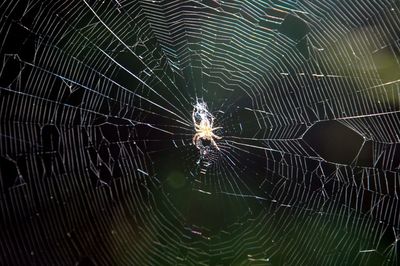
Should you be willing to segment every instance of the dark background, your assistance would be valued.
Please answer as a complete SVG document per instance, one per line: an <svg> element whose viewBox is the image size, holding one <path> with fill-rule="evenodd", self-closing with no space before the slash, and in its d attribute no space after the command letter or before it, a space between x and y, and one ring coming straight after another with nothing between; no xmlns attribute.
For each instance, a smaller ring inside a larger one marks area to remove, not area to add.
<svg viewBox="0 0 400 266"><path fill-rule="evenodd" d="M340 1L321 3L267 1L263 3L252 2L182 1L175 6L167 1L152 2L142 1L100 3L96 1L39 1L29 4L17 1L8 1L1 5L0 138L0 265L223 265L396 265L398 243L394 241L399 234L398 187L399 144L398 37L397 27L398 4L393 1L355 1L350 8ZM221 150L203 159L192 142L194 131L191 117L195 101L204 101L215 117Z"/></svg>

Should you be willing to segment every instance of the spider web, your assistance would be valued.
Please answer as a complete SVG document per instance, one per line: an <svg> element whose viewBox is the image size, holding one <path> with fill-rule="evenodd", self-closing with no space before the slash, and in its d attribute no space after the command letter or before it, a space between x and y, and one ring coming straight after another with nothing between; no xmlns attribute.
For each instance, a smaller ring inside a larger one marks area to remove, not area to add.
<svg viewBox="0 0 400 266"><path fill-rule="evenodd" d="M0 191L0 265L330 265L397 265L400 238L399 187L400 143L399 94L400 66L399 62L400 6L396 0L255 1L180 0L166 1L15 1L0 3ZM206 104L221 140L215 140L220 150L203 155L193 143L194 129L192 114L199 101Z"/></svg>

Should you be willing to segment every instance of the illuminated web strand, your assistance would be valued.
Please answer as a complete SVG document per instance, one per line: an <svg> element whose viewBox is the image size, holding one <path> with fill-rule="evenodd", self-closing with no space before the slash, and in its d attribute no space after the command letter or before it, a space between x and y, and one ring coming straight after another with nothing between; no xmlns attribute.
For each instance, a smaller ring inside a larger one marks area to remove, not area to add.
<svg viewBox="0 0 400 266"><path fill-rule="evenodd" d="M117 62L110 56L104 51L101 48L97 47L103 54L128 73L134 77L149 89L173 107L179 112L183 115L185 115L181 110L176 107L150 86L137 76L133 73ZM148 69L148 66L131 50L129 46L124 43L104 22L103 21L85 0L83 0L86 5L101 23L119 42L125 46L125 48L129 50L136 58L140 60L142 64L146 66ZM167 85L166 85L157 77L158 80L169 90ZM169 111L171 113L179 117L176 113ZM177 98L179 102L181 101Z"/></svg>

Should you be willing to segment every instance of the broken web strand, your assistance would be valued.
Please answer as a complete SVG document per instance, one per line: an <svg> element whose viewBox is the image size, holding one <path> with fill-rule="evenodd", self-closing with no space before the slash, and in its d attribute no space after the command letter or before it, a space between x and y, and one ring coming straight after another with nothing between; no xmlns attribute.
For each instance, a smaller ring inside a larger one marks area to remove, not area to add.
<svg viewBox="0 0 400 266"><path fill-rule="evenodd" d="M129 50L129 52L139 59L142 64L154 74L154 72L143 62L141 58L136 55L130 48L130 47L123 42L109 27L105 24L97 14L85 0L84 1L84 2L91 11L101 23L104 27L108 28L107 29L125 48ZM138 77L137 76L126 69L121 65L120 66L126 71L127 71L151 90L158 95L164 100L168 102L165 98L162 97L159 93L155 91L148 85ZM169 88L156 74L156 78L169 90ZM183 106L179 98L177 98L179 103ZM178 108L177 107L177 111L179 112L182 110ZM180 92L176 86L174 86L177 91ZM170 103L171 107L176 107L174 106ZM172 82L171 83L172 85L176 85ZM105 56L109 57L106 53ZM174 95L173 93L170 94ZM185 99L185 97L182 98Z"/></svg>
<svg viewBox="0 0 400 266"><path fill-rule="evenodd" d="M98 46L85 37L83 36L84 38L98 49L100 49L102 51ZM146 98L139 95L140 94L135 93L134 95L140 98L146 101L148 100ZM160 108L164 108L166 111L165 107L160 106L162 105L157 104L154 102L150 102L150 103L155 105ZM125 68L124 68L119 64L117 64L130 74L135 75L129 71ZM114 84L118 86L119 87L121 87L122 86L116 83L116 82L111 79L110 81ZM103 55L104 53L110 60L114 60L112 58L103 51ZM147 87L149 86L145 83L142 84L146 85ZM100 74L101 75L104 77L105 77L104 75ZM188 124L186 123L186 125L190 125ZM161 94L160 97L162 97ZM176 113L175 115L177 116ZM180 120L175 120L178 121ZM129 91L128 89L127 91ZM170 105L172 105L171 103ZM172 114L174 114L173 112Z"/></svg>
<svg viewBox="0 0 400 266"><path fill-rule="evenodd" d="M162 131L172 135L173 133L160 129ZM151 103L155 105L158 107L162 108L164 107L162 107L157 104L153 102ZM157 128L156 126L152 125L149 124L149 126L153 128ZM142 83L145 85L151 89L146 83ZM108 57L112 60L111 56L110 58L107 54L104 54ZM136 93L135 96L141 96ZM147 99L143 97L142 99L146 100ZM129 73L129 71L124 68L124 70L128 71ZM163 83L166 87L168 86ZM131 50L129 51L133 53ZM93 10L90 11L94 12ZM109 28L106 29L110 30ZM126 44L123 45L126 46ZM99 48L96 46L95 46L95 47ZM131 73L130 73L130 74L134 75ZM104 24L103 21L102 23ZM107 27L106 24L105 26ZM178 100L180 101L179 98ZM170 105L172 105L171 103ZM165 110L167 110L166 108ZM179 121L178 119L177 121ZM188 125L187 123L186 125Z"/></svg>

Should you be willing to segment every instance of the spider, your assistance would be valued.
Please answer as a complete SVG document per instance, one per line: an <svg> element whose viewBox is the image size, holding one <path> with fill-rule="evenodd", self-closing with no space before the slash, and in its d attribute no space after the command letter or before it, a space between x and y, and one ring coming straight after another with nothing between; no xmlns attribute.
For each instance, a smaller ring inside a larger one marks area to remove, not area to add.
<svg viewBox="0 0 400 266"><path fill-rule="evenodd" d="M196 123L195 115L195 111L193 111L192 116L193 121L196 133L193 138L193 143L199 150L200 148L197 143L199 139L208 140L210 141L212 145L216 147L219 151L220 150L214 139L214 138L220 140L222 137L216 135L212 132L223 127L217 127L213 128L213 125L214 119L211 115L211 121L210 123L209 119L204 116L201 116L202 118L199 124Z"/></svg>

